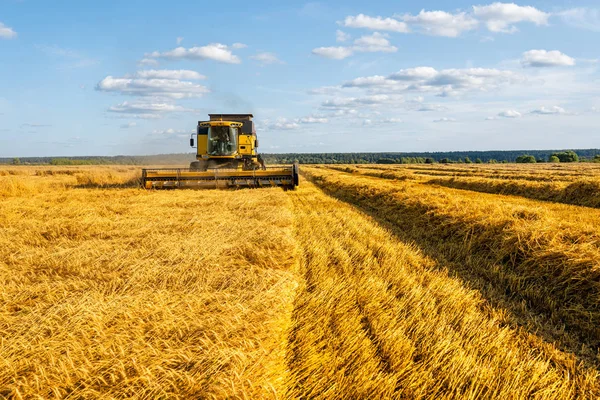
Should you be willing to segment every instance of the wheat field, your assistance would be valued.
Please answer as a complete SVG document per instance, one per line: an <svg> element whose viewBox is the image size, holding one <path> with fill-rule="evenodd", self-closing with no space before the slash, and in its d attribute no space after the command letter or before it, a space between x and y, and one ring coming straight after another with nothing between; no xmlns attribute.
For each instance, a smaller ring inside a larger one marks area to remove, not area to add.
<svg viewBox="0 0 600 400"><path fill-rule="evenodd" d="M0 172L0 399L126 398L151 399L388 399L563 399L600 397L600 196L600 168L592 164L549 165L305 166L299 189L290 192L279 189L146 191L138 187L139 167L122 166L84 167L4 166Z"/></svg>

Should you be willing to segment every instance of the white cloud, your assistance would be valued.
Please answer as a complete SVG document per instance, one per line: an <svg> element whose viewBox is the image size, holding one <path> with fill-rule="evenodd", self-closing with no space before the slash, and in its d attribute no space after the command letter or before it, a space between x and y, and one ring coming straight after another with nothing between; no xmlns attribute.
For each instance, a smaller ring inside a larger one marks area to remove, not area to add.
<svg viewBox="0 0 600 400"><path fill-rule="evenodd" d="M17 37L17 33L10 27L7 26L0 22L0 39L12 39Z"/></svg>
<svg viewBox="0 0 600 400"><path fill-rule="evenodd" d="M372 34L363 36L354 41L354 45L353 50L360 52L395 52L398 50L397 47L391 45L388 39L387 40L388 35L375 32Z"/></svg>
<svg viewBox="0 0 600 400"><path fill-rule="evenodd" d="M171 128L167 128L169 129L158 130L154 130L153 129L152 134L157 135L171 135L186 136L190 134L195 133L195 130L178 130Z"/></svg>
<svg viewBox="0 0 600 400"><path fill-rule="evenodd" d="M399 104L404 102L404 96L396 95L376 94L378 95L369 95L362 97L340 97L325 101L321 104L321 108L327 110L327 109L332 110L353 109L357 107L362 107L367 106L374 107L386 104Z"/></svg>
<svg viewBox="0 0 600 400"><path fill-rule="evenodd" d="M345 42L349 40L350 40L351 37L352 36L340 30L337 30L336 33L336 41L339 42Z"/></svg>
<svg viewBox="0 0 600 400"><path fill-rule="evenodd" d="M182 37L177 37L176 40L177 45L180 45L182 42L184 38Z"/></svg>
<svg viewBox="0 0 600 400"><path fill-rule="evenodd" d="M138 125L134 122L130 122L125 124L120 125L120 128L123 129L127 129L132 128Z"/></svg>
<svg viewBox="0 0 600 400"><path fill-rule="evenodd" d="M380 121L383 123L387 123L385 124L391 123L389 124L398 123L402 123L403 121L402 119L398 118L386 118Z"/></svg>
<svg viewBox="0 0 600 400"><path fill-rule="evenodd" d="M505 110L507 111L500 112L498 115L499 117L508 118L519 118L523 115L521 113L515 110Z"/></svg>
<svg viewBox="0 0 600 400"><path fill-rule="evenodd" d="M314 116L310 115L312 116L308 116L296 119L295 122L303 124L322 124L327 123L329 122L328 118L320 116Z"/></svg>
<svg viewBox="0 0 600 400"><path fill-rule="evenodd" d="M234 43L232 46L233 49L241 49L249 47L246 44L242 43L241 43L237 42L239 43Z"/></svg>
<svg viewBox="0 0 600 400"><path fill-rule="evenodd" d="M492 32L513 33L518 30L514 24L522 22L530 22L536 25L547 25L550 14L537 9L531 6L522 6L512 3L504 3L496 2L492 4L484 6L473 6L473 12L476 17L485 23L487 28Z"/></svg>
<svg viewBox="0 0 600 400"><path fill-rule="evenodd" d="M553 115L564 114L566 113L565 109L558 106L553 106L548 108L544 106L543 106L539 108L531 111L531 114L544 115Z"/></svg>
<svg viewBox="0 0 600 400"><path fill-rule="evenodd" d="M159 63L156 59L148 58L144 58L138 62L138 64L143 66L146 65L150 65L155 66L159 64Z"/></svg>
<svg viewBox="0 0 600 400"><path fill-rule="evenodd" d="M265 120L264 124L267 130L292 130L299 129L300 126L297 122L291 121L285 118L280 118L275 121Z"/></svg>
<svg viewBox="0 0 600 400"><path fill-rule="evenodd" d="M389 80L408 81L415 81L431 79L438 75L438 71L431 67L415 67L417 68L404 69L390 75Z"/></svg>
<svg viewBox="0 0 600 400"><path fill-rule="evenodd" d="M261 65L278 64L283 64L284 62L279 59L276 55L277 54L266 52L262 52L250 57L252 59L258 61Z"/></svg>
<svg viewBox="0 0 600 400"><path fill-rule="evenodd" d="M341 24L346 27L355 28L364 28L374 30L398 32L405 33L409 32L409 29L406 23L391 18L373 17L367 16L363 14L360 14L356 16L347 16Z"/></svg>
<svg viewBox="0 0 600 400"><path fill-rule="evenodd" d="M365 35L355 40L353 46L329 47L322 47L313 49L312 53L322 57L339 60L344 59L352 55L356 52L396 52L398 49L389 42L387 34L382 34L378 32L375 32L370 35Z"/></svg>
<svg viewBox="0 0 600 400"><path fill-rule="evenodd" d="M192 82L175 79L160 79L130 78L126 77L122 78L108 76L97 84L96 90L108 92L114 92L128 95L141 96L164 97L176 99L199 97L209 92L206 87ZM166 75L168 71L154 71ZM183 71L175 71L175 75ZM185 71L184 74L187 73L194 71Z"/></svg>
<svg viewBox="0 0 600 400"><path fill-rule="evenodd" d="M125 114L129 117L138 118L159 118L162 114L176 112L192 112L193 110L184 108L184 107L169 103L162 103L140 102L133 103L127 102L122 103L111 107L107 110L112 113Z"/></svg>
<svg viewBox="0 0 600 400"><path fill-rule="evenodd" d="M567 24L577 28L596 32L600 32L600 10L587 8L574 8L558 13L558 14L563 20Z"/></svg>
<svg viewBox="0 0 600 400"><path fill-rule="evenodd" d="M431 67L418 67L401 70L386 77L378 75L374 76L357 78L352 81L343 84L343 88L366 88L380 92L392 92L411 91L430 92L440 96L456 95L468 91L486 91L495 89L501 86L524 81L523 77L510 71L504 70L477 68L437 70Z"/></svg>
<svg viewBox="0 0 600 400"><path fill-rule="evenodd" d="M189 70L141 70L143 71L138 71L135 75L140 78L149 79L160 79L183 80L203 80L207 78L203 75L202 75L195 71Z"/></svg>
<svg viewBox="0 0 600 400"><path fill-rule="evenodd" d="M574 59L556 50L551 51L541 50L531 50L524 53L521 61L522 65L530 67L541 67L564 66L574 66L576 63Z"/></svg>
<svg viewBox="0 0 600 400"><path fill-rule="evenodd" d="M462 33L477 28L479 22L474 18L464 12L453 14L443 11L429 11L421 10L420 14L413 16L408 14L401 17L406 23L420 27L424 33L436 36L457 37Z"/></svg>
<svg viewBox="0 0 600 400"><path fill-rule="evenodd" d="M435 123L443 123L456 122L456 119L452 118L445 117L432 121Z"/></svg>
<svg viewBox="0 0 600 400"><path fill-rule="evenodd" d="M229 47L226 45L218 43L214 43L199 47L194 47L187 49L183 47L178 47L172 50L164 52L160 52L156 51L145 55L145 58L159 58L175 60L181 59L196 60L206 60L208 59L224 63L237 64L241 63L240 58L232 53Z"/></svg>
<svg viewBox="0 0 600 400"><path fill-rule="evenodd" d="M347 58L353 54L353 50L348 47L320 47L312 50L312 53L319 56L331 59L339 60Z"/></svg>

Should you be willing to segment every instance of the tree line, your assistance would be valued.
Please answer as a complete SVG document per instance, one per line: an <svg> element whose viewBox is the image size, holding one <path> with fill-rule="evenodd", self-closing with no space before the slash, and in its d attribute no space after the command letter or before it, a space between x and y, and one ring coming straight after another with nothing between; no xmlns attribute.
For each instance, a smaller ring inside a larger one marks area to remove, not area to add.
<svg viewBox="0 0 600 400"><path fill-rule="evenodd" d="M587 149L583 150L550 150L516 151L482 151L403 153L397 152L367 153L304 153L262 154L266 164L289 164L297 161L301 164L417 164L440 163L500 163L567 162L600 162L600 149ZM0 164L57 165L161 165L186 166L195 159L195 153L180 153L142 156L109 156L101 157L97 156L89 157L82 156L72 157L36 157L0 158Z"/></svg>

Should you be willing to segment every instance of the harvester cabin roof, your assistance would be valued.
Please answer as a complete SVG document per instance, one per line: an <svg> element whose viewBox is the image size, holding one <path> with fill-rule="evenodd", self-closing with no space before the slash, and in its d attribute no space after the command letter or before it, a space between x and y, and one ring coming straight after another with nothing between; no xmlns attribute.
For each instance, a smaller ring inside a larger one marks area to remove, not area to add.
<svg viewBox="0 0 600 400"><path fill-rule="evenodd" d="M209 114L210 121L217 121L221 120L226 121L252 121L253 115L251 114Z"/></svg>

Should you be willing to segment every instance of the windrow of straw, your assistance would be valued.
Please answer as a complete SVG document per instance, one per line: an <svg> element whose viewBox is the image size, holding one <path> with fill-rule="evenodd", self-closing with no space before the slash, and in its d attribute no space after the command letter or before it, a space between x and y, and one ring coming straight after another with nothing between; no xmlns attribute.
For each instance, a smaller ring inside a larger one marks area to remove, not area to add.
<svg viewBox="0 0 600 400"><path fill-rule="evenodd" d="M597 371L578 366L574 356L560 351L531 334L511 327L505 313L490 307L477 292L466 288L459 279L450 277L437 262L423 255L414 247L401 242L372 219L345 203L332 199L309 183L303 181L298 190L290 194L295 206L296 235L301 251L300 272L304 279L297 291L289 340L288 361L290 374L287 397L319 399L404 398L442 399L515 398L562 399L600 396L600 383ZM321 183L340 187L341 183L334 177L326 176ZM363 198L380 189L372 187L359 193Z"/></svg>
<svg viewBox="0 0 600 400"><path fill-rule="evenodd" d="M65 186L60 189L50 187L33 195L0 199L0 398L175 398L280 398L285 390L285 347L296 280L292 270L296 260L291 204L285 192L274 188L257 191L172 191L150 192L139 189L78 189ZM60 179L52 176L38 179Z"/></svg>
<svg viewBox="0 0 600 400"><path fill-rule="evenodd" d="M521 179L522 175L517 174L514 178L486 177L472 177L473 175L446 176L444 172L439 176L414 174L408 169L401 169L381 167L377 168L330 166L329 169L375 177L396 180L408 180L466 190L488 193L519 196L534 199L596 208L600 208L600 173L592 178L575 178L565 181L561 179L550 182L530 179ZM549 176L546 180L553 180Z"/></svg>
<svg viewBox="0 0 600 400"><path fill-rule="evenodd" d="M600 224L600 211L588 209L585 213L577 207L536 202L529 200L470 192L405 182L398 182L318 169L304 169L306 173L330 194L363 207L393 227L401 237L415 241L435 257L453 262L451 269L491 297L506 301L516 310L521 310L534 329L546 329L539 325L539 316L545 317L555 329L548 332L549 340L556 340L591 363L598 364L597 353L600 342L600 233L597 228Z"/></svg>

